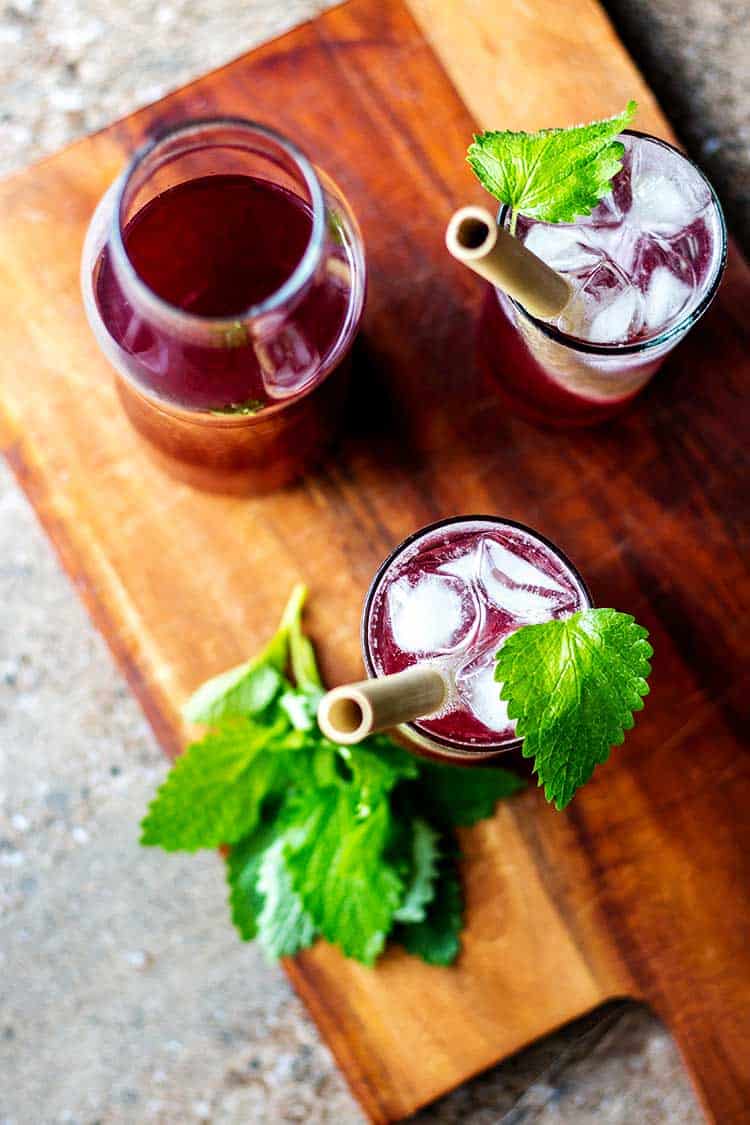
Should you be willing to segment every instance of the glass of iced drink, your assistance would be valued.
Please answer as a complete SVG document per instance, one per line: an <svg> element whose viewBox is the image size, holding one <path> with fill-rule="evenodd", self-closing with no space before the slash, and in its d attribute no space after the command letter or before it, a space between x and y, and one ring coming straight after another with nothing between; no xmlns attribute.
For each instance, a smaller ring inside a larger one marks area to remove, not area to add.
<svg viewBox="0 0 750 1125"><path fill-rule="evenodd" d="M287 139L267 127L240 119L226 118L183 123L145 144L101 202L92 220L83 253L82 282L86 312L99 344L116 371L118 392L129 418L167 470L198 486L228 492L261 491L287 483L315 462L331 438L342 407L350 349L360 321L365 293L365 257L356 221L340 190Z"/></svg>
<svg viewBox="0 0 750 1125"><path fill-rule="evenodd" d="M477 763L521 746L494 677L495 655L507 637L522 626L568 616L593 604L584 581L564 554L540 534L514 521L484 515L450 518L423 528L401 543L379 568L367 596L362 621L362 648L368 675L378 677L426 663L438 668L450 687L441 710L404 726L401 730L418 750L431 756L464 764Z"/></svg>
<svg viewBox="0 0 750 1125"><path fill-rule="evenodd" d="M479 355L496 385L515 412L544 425L584 425L603 421L621 410L653 376L665 359L709 306L718 288L726 260L727 232L717 195L699 168L670 144L639 132L625 131L620 138L625 147L623 163L610 192L589 216L572 223L544 223L520 217L515 234L524 244L570 282L574 297L555 323L531 316L521 305L496 288L488 290L480 319ZM510 217L504 208L499 219L505 225Z"/></svg>

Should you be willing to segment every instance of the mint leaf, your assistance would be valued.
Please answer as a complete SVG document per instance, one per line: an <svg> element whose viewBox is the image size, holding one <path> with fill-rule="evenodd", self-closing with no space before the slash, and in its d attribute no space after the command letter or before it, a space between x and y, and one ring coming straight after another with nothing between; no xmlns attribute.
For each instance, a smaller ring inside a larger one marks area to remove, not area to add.
<svg viewBox="0 0 750 1125"><path fill-rule="evenodd" d="M400 925L395 932L394 939L401 944L412 954L420 957L430 965L447 966L454 962L460 951L460 934L463 923L463 898L455 858L449 855L441 861L434 897L427 909L426 918L414 924Z"/></svg>
<svg viewBox="0 0 750 1125"><path fill-rule="evenodd" d="M501 683L500 696L507 701L509 715L517 721L517 733L524 738L523 755L534 759L534 767L547 798L561 809L569 803L578 787L589 779L596 765L607 760L611 747L623 743L625 731L634 725L633 712L642 709L653 651L647 639L649 633L629 615L610 609L586 609L566 619L525 626L509 637L497 655L495 678Z"/></svg>
<svg viewBox="0 0 750 1125"><path fill-rule="evenodd" d="M315 937L315 928L293 887L284 856L285 840L282 836L264 854L260 864L257 886L257 891L263 898L263 905L257 917L258 939L269 956L277 958L292 955L312 944Z"/></svg>
<svg viewBox="0 0 750 1125"><path fill-rule="evenodd" d="M293 886L320 933L349 956L371 965L382 950L403 892L402 883L392 866L385 861L384 852L390 828L389 805L384 800L366 816L358 816L357 794L349 788L332 788L300 794L295 808L290 808L291 821L284 853Z"/></svg>
<svg viewBox="0 0 750 1125"><path fill-rule="evenodd" d="M256 937L258 929L258 917L263 908L264 899L257 886L261 864L268 848L275 842L278 829L273 817L263 822L250 834L232 846L227 859L227 880L230 892L229 900L232 919L243 940L251 940Z"/></svg>
<svg viewBox="0 0 750 1125"><path fill-rule="evenodd" d="M638 105L631 100L623 112L608 119L574 127L546 129L536 132L489 131L476 135L467 152L467 160L482 185L493 195L512 209L512 231L517 213L546 222L573 222L577 217L588 215L609 190L612 178L620 170L624 147L616 138L632 121Z"/></svg>
<svg viewBox="0 0 750 1125"><path fill-rule="evenodd" d="M439 853L439 834L423 819L415 818L411 825L411 869L409 879L402 902L393 916L396 922L413 923L424 921L427 906L434 897Z"/></svg>
<svg viewBox="0 0 750 1125"><path fill-rule="evenodd" d="M323 693L323 688L312 643L302 631L301 624L302 602L290 616L289 621L289 647L291 667L296 686L299 691L314 698L316 705Z"/></svg>
<svg viewBox="0 0 750 1125"><path fill-rule="evenodd" d="M301 634L300 618L306 595L306 588L299 583L293 589L276 633L258 656L209 680L198 689L183 707L183 715L189 722L212 724L225 717L257 715L272 703L284 684L283 674L289 657L291 633Z"/></svg>
<svg viewBox="0 0 750 1125"><path fill-rule="evenodd" d="M242 416L255 415L264 409L266 405L261 399L250 398L242 402L229 404L221 408L210 410L214 416L230 415L238 415ZM224 342L229 346L241 346L247 343L247 334L242 325L242 332L233 334L233 330L229 329ZM231 341L236 340L236 344Z"/></svg>
<svg viewBox="0 0 750 1125"><path fill-rule="evenodd" d="M310 695L301 693L289 687L279 698L279 707L287 716L292 726L297 730L312 732L316 730L316 715L317 703Z"/></svg>
<svg viewBox="0 0 750 1125"><path fill-rule="evenodd" d="M445 825L454 826L469 826L493 814L497 801L511 796L525 788L526 783L514 773L501 768L479 767L475 768L457 767L427 762L420 763L421 781L419 789L419 801L430 817Z"/></svg>
<svg viewBox="0 0 750 1125"><path fill-rule="evenodd" d="M284 681L278 670L271 664L250 661L211 679L202 685L183 707L183 716L190 722L212 724L225 717L257 715L268 707L277 695Z"/></svg>
<svg viewBox="0 0 750 1125"><path fill-rule="evenodd" d="M451 825L469 823L491 812L497 797L516 791L523 784L505 770L471 771L423 764L386 735L373 735L355 747L338 746L322 736L315 720L318 701L323 690L312 644L302 631L301 617L306 591L297 585L284 612L278 630L259 656L213 679L197 691L185 709L188 718L214 726L204 738L188 747L159 789L142 823L142 843L172 850L231 845L226 867L232 918L243 939L257 938L272 957L288 956L309 945L319 932L349 956L372 965L395 927L413 951L435 964L447 964L458 954L462 896L450 855L453 845ZM296 686L285 678L290 669Z"/></svg>
<svg viewBox="0 0 750 1125"><path fill-rule="evenodd" d="M303 735L289 729L285 720L280 720L268 728L250 719L225 720L223 725L200 741L193 744L177 759L151 804L142 824L141 843L148 846L159 845L169 851L217 847L224 843L233 843L251 831L258 821L263 801L272 793L282 788L290 767L290 752L299 749Z"/></svg>
<svg viewBox="0 0 750 1125"><path fill-rule="evenodd" d="M419 769L416 759L387 737L380 735L372 735L358 745L349 747L339 746L335 750L346 764L359 791L359 810L364 814L401 780L417 778Z"/></svg>

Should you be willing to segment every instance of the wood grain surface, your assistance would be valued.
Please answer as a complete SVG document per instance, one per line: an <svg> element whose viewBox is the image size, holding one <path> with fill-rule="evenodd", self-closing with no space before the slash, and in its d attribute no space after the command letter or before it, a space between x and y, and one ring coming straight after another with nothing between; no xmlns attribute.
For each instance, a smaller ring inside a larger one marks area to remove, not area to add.
<svg viewBox="0 0 750 1125"><path fill-rule="evenodd" d="M676 1035L708 1113L723 1125L750 1119L750 761L740 742L748 707L748 578L741 534L745 503L750 275L735 253L717 303L629 413L596 432L542 432L506 415L467 359L482 286L443 253L443 227L452 207L482 198L462 159L475 124L537 127L613 112L634 94L644 106L639 127L669 130L598 7L569 0L527 0L500 7L489 0L413 0L426 34L397 0L355 0L0 185L0 299L4 313L0 366L0 436L2 447L169 753L182 745L178 706L199 681L254 652L269 633L294 580L311 585L309 623L330 685L361 673L357 622L369 578L390 547L421 523L465 511L494 512L530 523L559 544L581 568L598 603L631 611L651 629L655 650L652 694L636 729L563 815L530 791L463 837L468 913L464 950L457 968L437 971L393 949L374 972L346 961L324 943L287 966L372 1121L397 1119L538 1036L609 998L626 994L649 1001ZM87 328L78 292L78 264L84 231L97 200L136 143L156 124L220 112L244 114L274 124L297 140L344 188L364 226L371 286L345 437L321 470L297 487L258 500L201 495L162 476L145 456L119 409L108 368Z"/></svg>

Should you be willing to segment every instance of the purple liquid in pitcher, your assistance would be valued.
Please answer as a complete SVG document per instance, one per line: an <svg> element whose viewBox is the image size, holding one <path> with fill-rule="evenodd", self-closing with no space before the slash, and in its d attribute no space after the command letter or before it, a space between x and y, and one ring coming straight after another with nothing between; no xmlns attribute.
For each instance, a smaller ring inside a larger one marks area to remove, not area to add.
<svg viewBox="0 0 750 1125"><path fill-rule="evenodd" d="M137 384L171 404L194 410L254 410L281 402L312 386L331 367L328 361L344 330L350 296L345 252L341 252L340 273L330 267L312 281L285 321L269 322L267 337L250 337L241 323L242 314L274 294L292 274L308 246L312 228L311 209L302 198L271 182L244 175L222 174L185 181L154 197L130 221L122 234L126 252L137 274L155 294L175 308L201 318L237 319L236 325L209 338L170 329L168 322L132 308L117 279L107 249L102 255L95 284L96 300L105 326L125 354L124 363Z"/></svg>
<svg viewBox="0 0 750 1125"><path fill-rule="evenodd" d="M510 523L481 518L448 522L429 529L404 545L387 564L373 592L365 628L368 654L375 674L390 674L426 660L438 664L454 685L447 705L438 716L414 722L416 730L458 749L479 751L513 742L516 731L499 696L500 686L494 679L495 655L505 639L522 626L567 616L591 604L586 589L571 565L549 544L529 530Z"/></svg>

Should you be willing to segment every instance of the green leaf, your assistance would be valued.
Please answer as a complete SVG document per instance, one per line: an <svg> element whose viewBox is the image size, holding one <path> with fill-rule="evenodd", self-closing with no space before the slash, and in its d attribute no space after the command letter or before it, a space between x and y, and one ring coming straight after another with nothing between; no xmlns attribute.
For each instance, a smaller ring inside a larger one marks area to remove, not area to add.
<svg viewBox="0 0 750 1125"><path fill-rule="evenodd" d="M265 853L260 864L257 891L263 898L263 905L257 918L258 939L269 956L275 958L293 955L313 942L315 938L315 927L294 889L284 856L285 840L282 836Z"/></svg>
<svg viewBox="0 0 750 1125"><path fill-rule="evenodd" d="M265 820L250 834L232 846L227 861L227 880L230 891L229 901L232 919L243 940L251 940L256 937L258 929L257 921L264 904L263 896L258 889L258 880L261 864L268 848L273 844L277 837L278 828L274 817Z"/></svg>
<svg viewBox="0 0 750 1125"><path fill-rule="evenodd" d="M323 688L312 643L302 631L301 624L301 604L298 613L291 619L289 630L289 638L290 660L294 679L298 690L303 693L315 697L316 705L323 693Z"/></svg>
<svg viewBox="0 0 750 1125"><path fill-rule="evenodd" d="M523 755L534 759L534 767L547 798L561 809L569 803L578 787L589 779L596 765L607 760L611 747L623 743L625 731L634 725L633 712L642 709L653 651L647 639L649 633L630 616L611 609L587 609L566 619L525 626L509 637L497 655L495 677L502 685L500 696L508 702L508 714L517 721L517 733L524 738Z"/></svg>
<svg viewBox="0 0 750 1125"><path fill-rule="evenodd" d="M282 615L279 628L262 655L264 659L273 664L279 671L283 672L288 658L290 635L293 630L299 626L302 612L307 596L307 588L304 584L298 583L293 588Z"/></svg>
<svg viewBox="0 0 750 1125"><path fill-rule="evenodd" d="M272 664L250 661L213 678L202 685L183 707L183 715L190 722L212 724L225 717L257 715L266 709L278 694L284 681L278 670Z"/></svg>
<svg viewBox="0 0 750 1125"><path fill-rule="evenodd" d="M382 950L403 892L402 883L392 866L385 860L384 851L390 828L389 805L384 800L366 816L358 816L355 787L332 787L303 794L298 798L284 853L293 886L320 933L349 956L371 965Z"/></svg>
<svg viewBox="0 0 750 1125"><path fill-rule="evenodd" d="M454 856L446 856L440 864L434 898L428 908L424 920L411 924L398 926L393 939L403 945L408 951L432 965L447 966L454 962L460 951L460 934L463 923L463 896Z"/></svg>
<svg viewBox="0 0 750 1125"><path fill-rule="evenodd" d="M258 938L271 956L287 956L310 944L319 932L349 955L372 965L395 924L426 959L445 964L457 955L461 890L444 870L444 857L453 845L449 825L470 822L491 811L497 796L515 791L522 783L504 771L471 771L423 765L386 735L373 735L354 748L328 742L316 725L315 714L322 687L312 645L302 632L301 615L306 593L304 586L295 587L275 635L259 656L203 685L186 707L188 717L214 727L179 758L157 793L142 824L142 843L176 851L232 844L227 863L232 918L243 939ZM284 678L288 664L297 683L295 688Z"/></svg>
<svg viewBox="0 0 750 1125"><path fill-rule="evenodd" d="M215 416L230 415L235 415L246 416L258 414L265 408L266 404L260 399L250 398L242 402L231 403L221 408L214 409L210 412ZM228 346L239 346L247 342L247 337L238 334L234 337L239 343L235 345L228 341Z"/></svg>
<svg viewBox="0 0 750 1125"><path fill-rule="evenodd" d="M189 722L212 724L227 716L259 714L271 704L284 685L283 675L289 657L290 635L300 631L300 618L306 595L306 588L299 583L293 589L276 633L258 656L209 680L200 687L183 707L183 715Z"/></svg>
<svg viewBox="0 0 750 1125"><path fill-rule="evenodd" d="M427 906L434 897L439 853L439 833L421 818L415 818L410 826L411 836L410 876L401 904L394 915L395 922L416 923L424 920Z"/></svg>
<svg viewBox="0 0 750 1125"><path fill-rule="evenodd" d="M547 129L532 133L505 131L491 131L476 135L468 150L467 160L482 185L495 197L510 207L514 215L519 213L545 222L572 222L578 217L588 215L609 190L612 178L621 168L624 145L615 138L631 123L637 108L636 101L630 101L624 112L607 119L575 127Z"/></svg>
<svg viewBox="0 0 750 1125"><path fill-rule="evenodd" d="M415 758L390 739L381 735L373 735L357 745L349 747L337 746L336 750L351 772L353 780L359 791L359 810L363 815L402 779L412 779L417 777L419 768Z"/></svg>
<svg viewBox="0 0 750 1125"><path fill-rule="evenodd" d="M287 716L291 724L296 730L307 731L314 731L316 727L316 705L309 694L304 694L289 687L280 697L278 701L281 709Z"/></svg>
<svg viewBox="0 0 750 1125"><path fill-rule="evenodd" d="M498 800L512 796L525 788L526 784L522 778L507 770L500 768L475 768L457 767L422 761L420 768L422 779L418 798L420 805L432 819L436 819L439 823L452 826L469 826L484 818L491 816Z"/></svg>
<svg viewBox="0 0 750 1125"><path fill-rule="evenodd" d="M258 821L263 801L274 792L282 788L290 767L290 752L298 750L304 736L289 729L285 720L279 720L271 727L263 726L249 719L225 720L223 725L189 747L175 762L153 801L142 823L141 843L148 846L158 845L169 851L216 847L224 843L233 843L251 831Z"/></svg>

